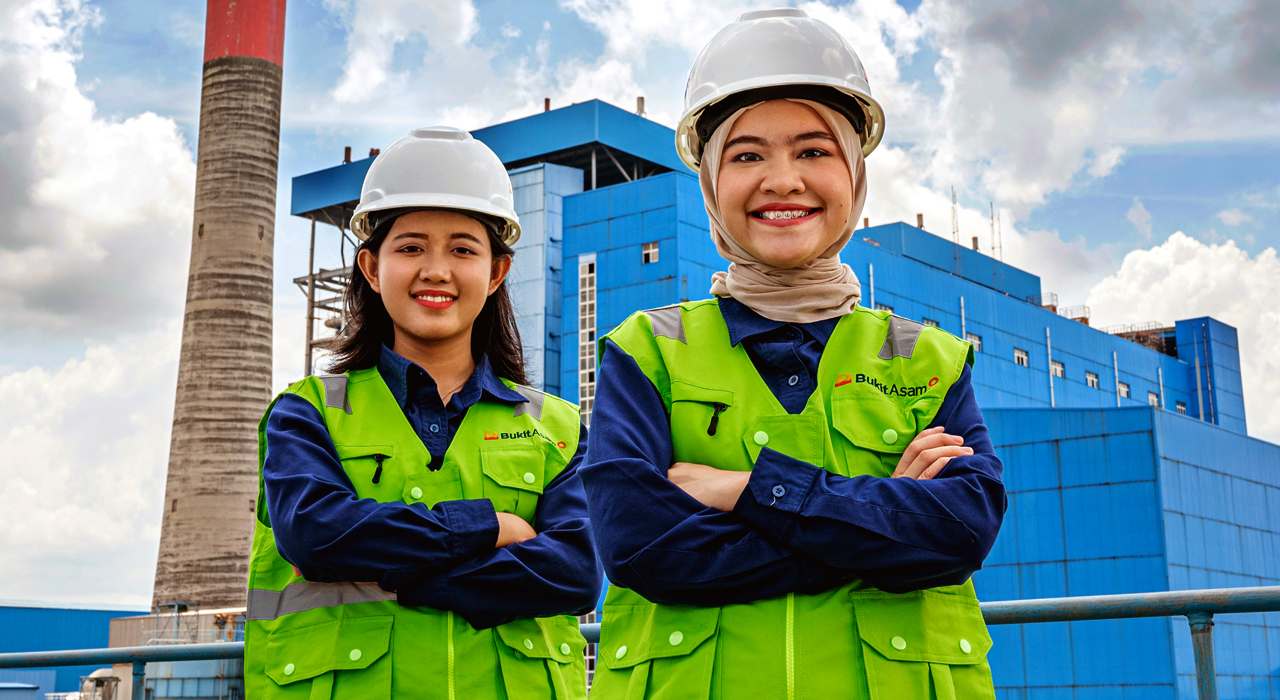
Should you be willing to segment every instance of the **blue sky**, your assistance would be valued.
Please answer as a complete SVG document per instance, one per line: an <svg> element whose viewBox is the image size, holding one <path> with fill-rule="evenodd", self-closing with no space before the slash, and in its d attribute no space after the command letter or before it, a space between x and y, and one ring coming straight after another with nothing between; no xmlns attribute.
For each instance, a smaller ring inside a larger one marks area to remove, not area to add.
<svg viewBox="0 0 1280 700"><path fill-rule="evenodd" d="M793 2L836 28L856 47L889 118L886 141L869 159L867 216L876 224L925 216L929 229L949 238L950 187L959 191L962 241L975 234L988 247L988 201L1000 210L1006 260L1039 275L1064 305L1089 303L1096 325L1213 316L1239 328L1251 434L1276 442L1280 433L1280 166L1280 4L1270 0L1081 0L956 0L815 2ZM0 5L0 212L0 394L0 455L37 469L0 469L0 568L0 597L147 603L154 569L190 240L204 14L201 0L11 0ZM474 128L540 111L545 96L557 106L599 97L629 110L643 94L651 118L670 125L678 118L687 69L710 36L744 10L773 5L764 0L291 0L288 8L276 235L275 376L278 387L301 374L304 298L290 280L306 273L307 222L287 214L290 177L339 163L345 145L359 158L417 126L444 123ZM320 266L338 266L337 232L319 227ZM107 569L119 572L107 582L77 572Z"/></svg>

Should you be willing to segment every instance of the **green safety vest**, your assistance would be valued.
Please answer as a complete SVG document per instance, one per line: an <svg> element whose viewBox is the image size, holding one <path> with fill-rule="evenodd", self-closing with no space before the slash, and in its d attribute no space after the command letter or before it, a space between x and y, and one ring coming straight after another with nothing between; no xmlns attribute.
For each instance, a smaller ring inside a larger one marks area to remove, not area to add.
<svg viewBox="0 0 1280 700"><path fill-rule="evenodd" d="M786 700L971 700L995 697L986 655L991 644L971 583L892 595L858 580L820 593L797 594L719 607L654 604L632 590L611 585L603 609L602 635L591 697L603 700L684 700L763 698ZM670 417L673 460L749 471L763 446L840 475L890 477L909 442L932 422L948 390L973 356L970 345L936 328L860 307L840 319L821 357L816 387L801 414L789 415L778 402L741 346L734 346L716 300L707 300L636 313L606 337L635 360L657 389Z"/></svg>
<svg viewBox="0 0 1280 700"><path fill-rule="evenodd" d="M259 700L280 698L339 699L389 698L563 700L585 698L585 642L573 616L526 619L479 631L451 611L399 606L395 595L373 584L309 582L294 574L293 567L278 554L259 482L258 512L249 579L244 673L247 697ZM305 378L285 391L303 397L319 411L358 496L384 502L422 503L427 509L442 501L489 498L497 511L517 514L532 524L543 489L566 467L578 448L580 422L577 408L564 400L503 380L506 385L530 400L516 405L481 400L469 409L437 472L429 468L432 459L376 368L337 375ZM267 448L264 417L259 428L260 469Z"/></svg>

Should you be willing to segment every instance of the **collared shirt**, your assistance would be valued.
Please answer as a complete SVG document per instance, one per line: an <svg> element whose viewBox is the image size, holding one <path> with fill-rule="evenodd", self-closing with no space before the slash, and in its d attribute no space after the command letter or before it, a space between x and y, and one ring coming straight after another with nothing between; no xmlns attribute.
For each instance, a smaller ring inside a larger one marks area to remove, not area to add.
<svg viewBox="0 0 1280 700"><path fill-rule="evenodd" d="M792 592L815 593L860 578L883 590L899 592L964 582L978 569L993 544L1006 508L1000 461L995 455L975 400L968 366L950 389L932 424L963 438L976 454L952 459L934 480L843 477L768 449L761 451L747 486L731 513L705 507L667 479L673 452L668 414L656 389L630 356L607 340L599 369L588 458L580 471L591 508L596 547L609 579L657 602L711 606L752 601ZM767 320L730 298L718 301L733 343L742 343L758 372L788 412L799 414L814 388L818 362L837 320L805 324L789 324ZM786 498L771 496L775 486L784 486Z"/></svg>
<svg viewBox="0 0 1280 700"><path fill-rule="evenodd" d="M377 582L385 590L397 592L400 604L453 610L477 628L490 627L523 617L576 614L593 609L600 588L600 575L593 549L582 484L577 472L586 451L586 429L571 463L545 488L534 522L536 538L495 549L499 529L493 504L487 498L442 502L429 509L422 503L381 502L359 498L343 467L320 414L307 400L287 393L271 409L266 428L267 451L263 471L267 504L278 551L309 580L326 582L349 581ZM444 455L470 407L482 400L514 404L528 400L502 383L483 356L464 385L445 406L430 374L384 346L377 369L431 455Z"/></svg>

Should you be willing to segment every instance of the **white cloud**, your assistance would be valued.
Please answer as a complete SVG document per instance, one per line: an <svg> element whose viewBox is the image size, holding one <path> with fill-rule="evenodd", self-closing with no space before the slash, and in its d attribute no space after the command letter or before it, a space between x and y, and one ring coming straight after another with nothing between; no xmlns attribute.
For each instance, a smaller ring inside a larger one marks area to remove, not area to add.
<svg viewBox="0 0 1280 700"><path fill-rule="evenodd" d="M1280 309L1274 301L1280 297L1280 261L1274 248L1268 248L1253 258L1229 240L1221 244L1207 244L1178 232L1151 249L1134 251L1126 255L1118 271L1095 286L1087 299L1097 325L1161 320L1165 322L1208 315L1237 328L1247 417L1250 435L1280 443Z"/></svg>
<svg viewBox="0 0 1280 700"><path fill-rule="evenodd" d="M51 352L36 366L7 365L0 377L0 500L0 567L7 573L0 585L0 597L149 604L166 466L189 245L195 168L192 155L173 120L147 113L121 120L102 119L76 82L82 34L102 21L102 15L83 0L33 0L0 9L0 162L0 207L6 222L0 229L0 313L11 343L16 336L41 339L47 347L86 346L70 359ZM0 355L7 339L0 335Z"/></svg>
<svg viewBox="0 0 1280 700"><path fill-rule="evenodd" d="M160 330L125 337L109 343L90 345L82 358L74 358L51 372L38 366L0 378L0 454L4 454L0 483L0 567L0 598L150 604L163 498L181 324L175 322Z"/></svg>
<svg viewBox="0 0 1280 700"><path fill-rule="evenodd" d="M7 223L0 231L0 310L9 325L80 336L86 331L138 330L181 310L187 256L195 169L192 156L174 121L149 113L114 122L96 117L94 103L77 88L75 66L81 33L102 19L81 0L38 0L4 10L0 21L9 40L0 45L0 107L8 116L0 124L0 160L7 164L0 178L0 207Z"/></svg>
<svg viewBox="0 0 1280 700"><path fill-rule="evenodd" d="M1246 222L1253 221L1253 217L1237 208L1234 208L1221 211L1216 215L1224 224L1234 227Z"/></svg>
<svg viewBox="0 0 1280 700"><path fill-rule="evenodd" d="M1126 217L1135 227L1144 240L1150 240L1152 234L1151 215L1147 210L1139 198L1135 197Z"/></svg>
<svg viewBox="0 0 1280 700"><path fill-rule="evenodd" d="M511 39L519 38L522 33L520 29L509 24L504 24L499 31L504 38Z"/></svg>

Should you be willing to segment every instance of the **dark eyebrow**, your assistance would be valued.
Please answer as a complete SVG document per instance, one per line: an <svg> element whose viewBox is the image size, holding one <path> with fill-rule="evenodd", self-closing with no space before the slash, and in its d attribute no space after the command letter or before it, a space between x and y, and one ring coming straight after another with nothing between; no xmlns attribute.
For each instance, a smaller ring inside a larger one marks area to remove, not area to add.
<svg viewBox="0 0 1280 700"><path fill-rule="evenodd" d="M749 144L761 146L767 146L767 141L761 137L748 135L743 135L729 140L724 146L724 150L727 150L736 145L741 144Z"/></svg>
<svg viewBox="0 0 1280 700"><path fill-rule="evenodd" d="M825 131L812 131L797 135L791 139L791 143L795 143L808 140L817 139L826 140L835 143L836 139L829 133Z"/></svg>
<svg viewBox="0 0 1280 700"><path fill-rule="evenodd" d="M451 239L467 239L483 245L483 241L473 234L466 232L456 232L451 234Z"/></svg>

